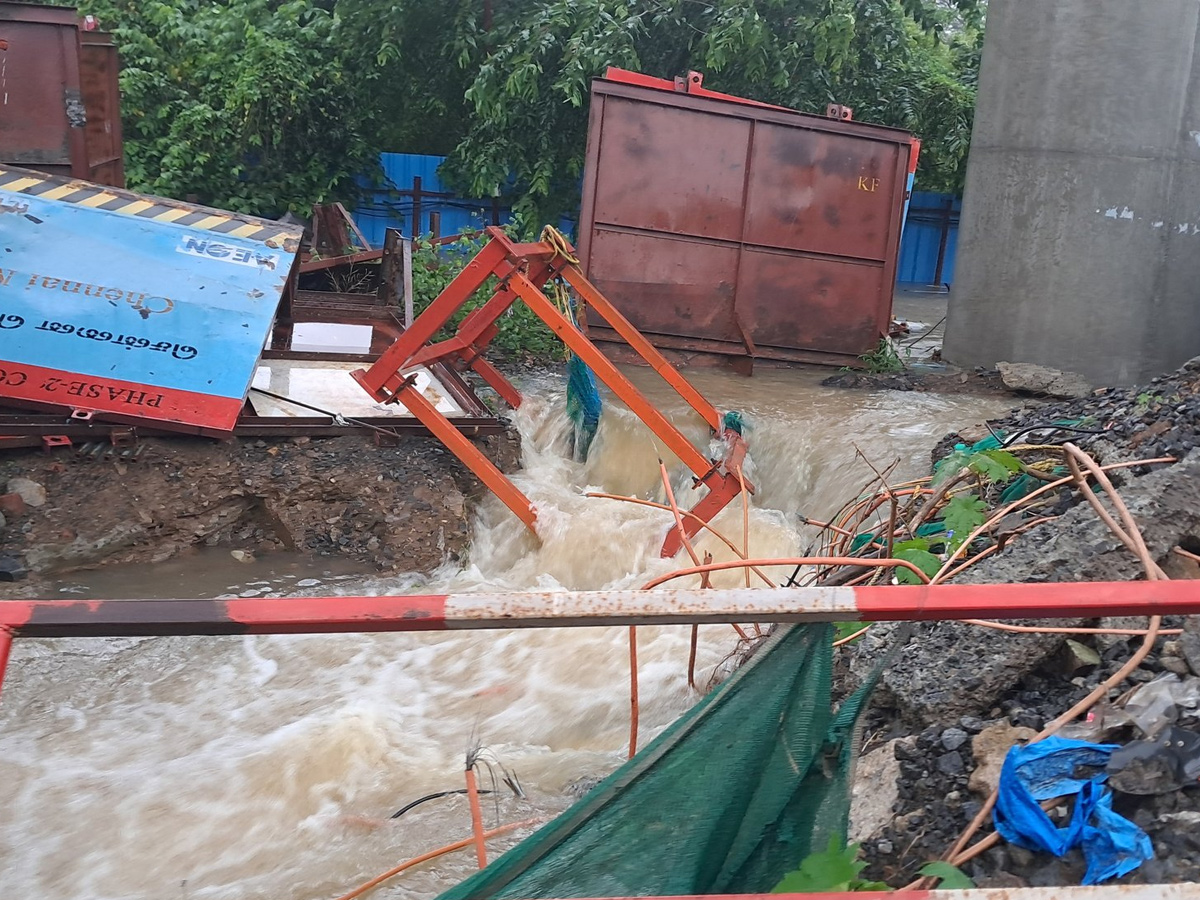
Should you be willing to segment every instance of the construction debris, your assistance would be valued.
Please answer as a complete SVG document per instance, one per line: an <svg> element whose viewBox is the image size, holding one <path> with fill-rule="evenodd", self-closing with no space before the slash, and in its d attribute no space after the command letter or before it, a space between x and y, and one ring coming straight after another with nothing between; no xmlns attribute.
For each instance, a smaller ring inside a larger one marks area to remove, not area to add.
<svg viewBox="0 0 1200 900"><path fill-rule="evenodd" d="M426 572L467 553L471 535L471 503L482 488L458 462L424 438L402 437L392 446L375 446L354 435L313 440L297 438L239 440L219 445L195 438L145 439L135 465L116 457L82 462L61 454L24 453L0 456L0 477L33 479L45 485L49 500L44 506L23 508L0 498L9 526L0 530L0 554L19 560L37 579L83 567L160 562L200 548L215 548L263 557L274 551L295 551L315 557L336 556L366 575L382 572ZM483 438L479 445L503 470L512 471L518 464L519 446L512 433ZM36 584L23 590L26 596L40 588Z"/></svg>
<svg viewBox="0 0 1200 900"><path fill-rule="evenodd" d="M694 475L694 489L707 488L707 493L668 532L661 550L663 557L674 557L696 533L735 497L755 489L741 471L747 450L738 413L719 414L583 275L575 251L563 235L547 225L538 243L515 244L501 228L487 227L488 243L372 367L351 373L368 394L381 403L402 403L491 489L530 531L537 533L537 512L531 500L455 429L421 391L414 373L418 366L453 363L475 372L515 410L523 401L518 391L483 354L498 332L497 319L520 301L541 318L593 374L614 393ZM697 449L589 339L579 326L588 311L611 327L641 360L651 366L707 423L721 448L715 459ZM451 320L493 278L497 279L491 297L462 320L454 337L431 343ZM598 394L588 412L598 417ZM549 300L543 288L551 288L556 300Z"/></svg>
<svg viewBox="0 0 1200 900"><path fill-rule="evenodd" d="M1085 397L1092 391L1092 385L1080 375L1030 363L998 362L996 366L1005 386L1014 391L1065 399Z"/></svg>
<svg viewBox="0 0 1200 900"><path fill-rule="evenodd" d="M1200 845L1185 824L1200 802L1196 749L1200 748L1195 651L1198 618L1165 617L1162 637L1147 636L1146 619L1111 617L1053 623L1075 633L1057 633L1036 621L1015 623L1019 633L950 622L922 626L885 679L866 729L885 738L915 732L916 751L896 743L899 797L890 822L864 843L868 875L901 885L914 877L923 860L942 857L968 829L997 785L998 761L1014 741L1027 741L1104 685L1113 685L1084 715L1061 728L1062 736L1119 746L1106 767L1115 809L1148 836L1155 853L1123 880L1146 884L1200 880ZM1023 409L989 425L999 439L998 452L1018 455L1027 470L1038 453L1068 461L1057 448L1074 441L1109 467L1115 487L1100 495L1118 494L1137 523L1151 559L1173 578L1197 578L1200 546L1200 457L1191 451L1200 439L1200 361L1192 361L1176 372L1134 389L1104 389L1072 401ZM1000 548L1000 522L964 555L979 558L952 578L955 583L1121 581L1145 577L1144 566L1068 482L1045 494L1042 506L1009 530L1015 536ZM983 888L1079 884L1085 876L1084 858L1074 849L1058 858L1006 843L970 856L962 868ZM847 651L851 670L862 672L888 643L891 626L876 626ZM936 457L966 462L961 438L943 443ZM1072 814L1065 799L1047 813L1055 829L1067 826ZM989 518L998 508L976 481L973 492L987 500ZM960 731L970 736L957 750L946 751L945 736L957 744ZM1044 467L1037 484L1046 485L1060 473ZM1178 463L1132 465L1138 459L1173 459Z"/></svg>

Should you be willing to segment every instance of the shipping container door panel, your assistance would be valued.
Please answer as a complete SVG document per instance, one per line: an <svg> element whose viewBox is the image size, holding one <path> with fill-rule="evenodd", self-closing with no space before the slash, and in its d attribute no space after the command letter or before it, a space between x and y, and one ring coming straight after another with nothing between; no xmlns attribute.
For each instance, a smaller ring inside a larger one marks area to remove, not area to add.
<svg viewBox="0 0 1200 900"><path fill-rule="evenodd" d="M752 244L877 261L885 259L896 210L896 180L901 168L898 164L899 146L842 135L801 130L760 122L754 137L745 241Z"/></svg>
<svg viewBox="0 0 1200 900"><path fill-rule="evenodd" d="M78 96L75 54L75 28L65 29L56 25L0 20L0 40L7 42L7 49L0 51L0 64L4 68L3 103L4 114L0 114L0 161L22 166L52 167L65 174L70 173L71 151L65 105L69 92L81 117L82 105Z"/></svg>
<svg viewBox="0 0 1200 900"><path fill-rule="evenodd" d="M612 98L604 105L604 128L598 176L596 181L598 222L634 228L735 241L739 240L745 187L745 167L751 127L749 121Z"/></svg>
<svg viewBox="0 0 1200 900"><path fill-rule="evenodd" d="M741 322L758 348L790 348L856 356L872 348L879 339L878 307L873 298L878 297L882 267L781 253L749 249L743 252L737 290L737 309Z"/></svg>
<svg viewBox="0 0 1200 900"><path fill-rule="evenodd" d="M634 234L598 228L592 233L597 262L592 268L591 279L638 329L649 335L688 336L701 335L714 340L736 342L735 352L741 352L742 344L734 317L734 286L732 275L737 268L738 247L657 235ZM604 324L593 319L588 327Z"/></svg>

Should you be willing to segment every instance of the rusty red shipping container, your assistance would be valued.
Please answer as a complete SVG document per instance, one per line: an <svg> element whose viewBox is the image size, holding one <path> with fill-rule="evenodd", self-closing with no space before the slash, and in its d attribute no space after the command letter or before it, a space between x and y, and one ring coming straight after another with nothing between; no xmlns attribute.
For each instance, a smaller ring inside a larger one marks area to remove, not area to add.
<svg viewBox="0 0 1200 900"><path fill-rule="evenodd" d="M94 21L80 19L75 8L0 1L0 131L0 162L118 187L124 187L123 148L119 107L118 56L110 35L94 30Z"/></svg>
<svg viewBox="0 0 1200 900"><path fill-rule="evenodd" d="M655 345L668 350L733 357L752 364L753 358L844 365L875 349L889 325L903 210L919 144L908 132L846 120L840 107L832 107L838 118L811 115L706 91L695 72L673 83L611 68L605 78L593 81L579 241L586 274ZM612 331L594 324L588 330L595 340L611 340Z"/></svg>

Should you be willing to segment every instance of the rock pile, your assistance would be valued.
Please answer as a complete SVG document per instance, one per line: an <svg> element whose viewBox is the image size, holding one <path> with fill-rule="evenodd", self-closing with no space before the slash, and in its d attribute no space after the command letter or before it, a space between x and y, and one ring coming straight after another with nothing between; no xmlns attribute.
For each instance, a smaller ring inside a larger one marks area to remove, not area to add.
<svg viewBox="0 0 1200 900"><path fill-rule="evenodd" d="M1010 745L1029 738L1119 669L1142 642L1137 635L1012 634L958 623L922 624L883 680L866 723L867 770L877 793L895 789L895 800L887 814L871 816L858 807L853 835L863 842L868 875L897 886L910 882L924 862L944 856L996 784L1000 764ZM1175 549L1200 553L1200 451L1200 359L1137 389L1099 389L1082 397L1019 410L990 425L995 432L1020 443L1073 441L1104 463L1172 455L1181 461L1173 465L1129 468L1114 482L1142 530L1152 555L1172 578L1200 578L1200 564ZM1009 582L1114 581L1143 578L1143 568L1088 507L1063 490L1055 519L1034 529L954 580L976 583ZM1129 783L1119 780L1113 808L1149 833L1157 855L1122 880L1133 884L1200 880L1200 781L1158 794L1129 793ZM982 886L1006 887L1080 884L1085 865L1077 850L1060 859L1002 843L962 866ZM1161 637L1146 660L1108 696L1104 709L1119 708L1137 687L1162 678L1200 677L1200 620L1166 619L1163 628L1183 629L1182 635ZM876 626L845 654L842 676L852 685L892 641L894 626ZM1143 619L1041 623L1137 630L1146 626ZM1102 737L1120 744L1147 736L1129 724ZM1200 734L1200 719L1177 709L1183 730ZM1078 725L1077 737L1099 741L1095 720ZM1072 803L1066 799L1049 814L1062 825L1069 817ZM960 439L956 435L942 445L941 454Z"/></svg>

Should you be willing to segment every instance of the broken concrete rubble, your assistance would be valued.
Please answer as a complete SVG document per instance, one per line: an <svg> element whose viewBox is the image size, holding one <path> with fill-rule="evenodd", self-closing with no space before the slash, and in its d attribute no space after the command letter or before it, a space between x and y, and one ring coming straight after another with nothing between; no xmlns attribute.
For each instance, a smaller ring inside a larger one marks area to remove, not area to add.
<svg viewBox="0 0 1200 900"><path fill-rule="evenodd" d="M1049 660L1065 644L1065 635L1040 633L1014 634L953 622L920 625L918 636L906 646L891 669L883 675L878 703L892 705L901 716L918 726L986 712L1028 672ZM1139 579L1143 571L1136 557L1127 551L1087 505L1078 505L1066 511L1057 521L1034 528L1004 551L977 564L955 581L960 583L1053 582L1085 580L1116 581ZM1145 539L1154 557L1165 561L1174 546L1200 536L1200 454L1191 454L1185 461L1121 485L1121 495L1142 527ZM853 653L852 669L861 677L890 643L897 626L872 627ZM1082 620L1065 620L1061 625L1083 625Z"/></svg>
<svg viewBox="0 0 1200 900"><path fill-rule="evenodd" d="M9 479L6 488L9 495L16 495L24 505L37 508L42 506L46 503L47 495L45 488L40 484L27 478L18 477ZM20 515L24 510L17 511L14 504L10 502L14 513Z"/></svg>
<svg viewBox="0 0 1200 900"><path fill-rule="evenodd" d="M1130 634L1012 634L956 623L924 624L885 677L867 728L868 740L878 731L889 737L916 731L916 749L902 758L894 819L864 844L869 876L899 883L926 859L940 858L959 836L996 783L1000 762L1012 741L1028 739L1119 671L1140 642L1145 618L1115 617L1076 624L1134 632ZM1142 531L1153 559L1174 579L1200 579L1200 565L1188 555L1200 549L1200 417L1200 359L1173 373L1131 390L1102 389L1081 399L1020 410L990 425L998 433L1032 443L1075 441L1103 463L1172 455L1181 462L1152 470L1137 466L1114 477L1116 486ZM1183 633L1160 637L1141 664L1063 734L1080 739L1142 745L1130 752L1136 761L1116 779L1115 810L1148 833L1158 856L1125 878L1128 882L1146 884L1200 880L1200 840L1183 825L1200 814L1200 783L1160 764L1146 729L1179 728L1174 745L1200 748L1190 684L1200 658L1200 619L1167 618L1162 625ZM960 582L1044 582L1132 580L1145 578L1142 565L1075 494L1063 489L1038 511L1054 519L1033 529L954 580ZM1080 883L1083 859L1071 854L1059 859L1002 844L963 865L980 886L1048 886ZM876 628L849 653L859 674L869 655L886 645L891 627ZM970 755L947 761L946 734L957 745L960 731L971 732ZM1050 817L1061 826L1071 817L1069 803L1051 809ZM1159 696L1170 690L1185 698L1160 709ZM963 774L971 798L962 802Z"/></svg>
<svg viewBox="0 0 1200 900"><path fill-rule="evenodd" d="M1005 386L1014 391L1065 399L1087 397L1090 393L1093 387L1083 376L1035 364L1008 362L997 362L996 367Z"/></svg>
<svg viewBox="0 0 1200 900"><path fill-rule="evenodd" d="M902 740L911 743L911 739L893 739L862 757L855 763L854 784L852 790L848 840L858 842L869 840L884 829L894 816L893 807L898 798L898 782L900 774L899 758L896 753L896 745Z"/></svg>
<svg viewBox="0 0 1200 900"><path fill-rule="evenodd" d="M968 786L972 792L986 798L997 788L1004 759L1010 749L1019 743L1026 743L1038 733L1032 728L1013 726L1007 721L1002 720L984 728L974 737L971 748L972 756L975 766L969 777Z"/></svg>

